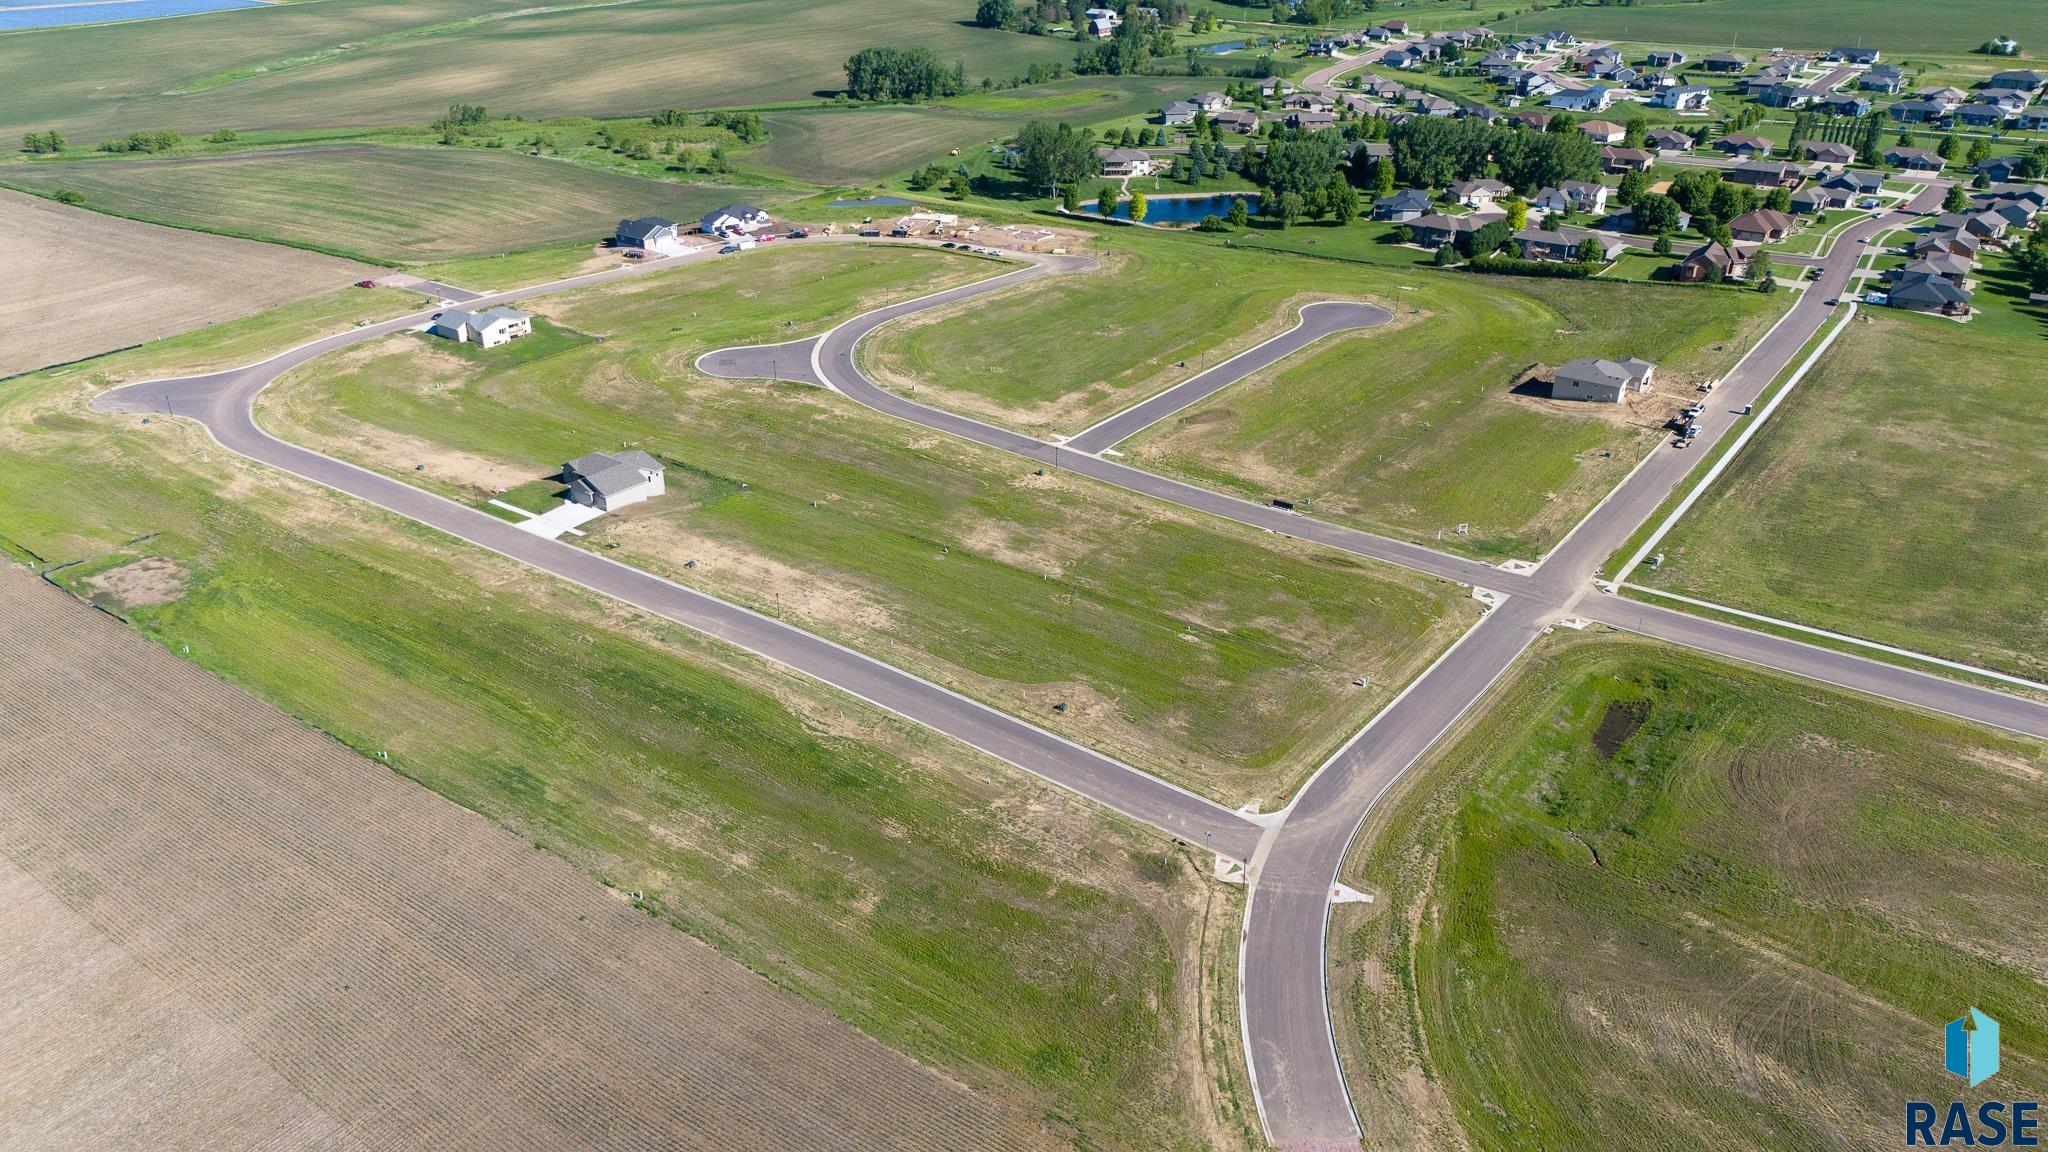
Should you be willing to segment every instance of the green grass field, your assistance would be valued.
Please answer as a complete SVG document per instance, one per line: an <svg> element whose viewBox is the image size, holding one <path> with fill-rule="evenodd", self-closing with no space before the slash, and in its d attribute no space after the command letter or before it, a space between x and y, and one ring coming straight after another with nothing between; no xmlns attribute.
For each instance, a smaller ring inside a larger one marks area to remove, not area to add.
<svg viewBox="0 0 2048 1152"><path fill-rule="evenodd" d="M2048 1086L2048 996L2038 942L2048 923L2039 895L2048 845L2043 746L1646 644L1595 639L1542 648L1466 735L1439 754L1346 870L1346 881L1378 893L1377 904L1339 909L1332 927L1331 989L1342 1049L1370 1148L1550 1149L1695 1148L1785 1150L1900 1147L1903 1100L2032 1099ZM1998 1080L1971 1092L1942 1071L1942 1026L1974 1005L2001 1020L2005 1059Z"/></svg>
<svg viewBox="0 0 2048 1152"><path fill-rule="evenodd" d="M917 380L920 398L1040 432L1072 433L1293 323L1295 302L1331 296L1374 299L1399 313L1393 327L1323 342L1147 431L1121 447L1145 465L1261 500L1283 495L1327 517L1410 538L1436 540L1485 556L1532 555L1555 540L1653 444L1662 412L1627 420L1617 410L1513 396L1510 387L1528 369L1586 355L1639 355L1662 364L1667 380L1720 374L1768 321L1779 302L1737 291L1516 279L1299 259L1223 248L1198 237L1159 237L1124 230L1103 243L1105 270L1062 281L1045 281L930 322L892 327L869 340L867 359L895 380ZM1308 239L1358 233L1360 244L1403 255L1355 226L1254 234Z"/></svg>
<svg viewBox="0 0 2048 1152"><path fill-rule="evenodd" d="M567 858L619 889L643 889L655 913L890 1044L1034 1111L1082 1146L1176 1147L1212 1122L1196 1085L1220 1075L1197 1055L1194 952L1207 890L1166 846L1047 786L799 677L331 494L226 456L186 422L88 416L83 402L107 383L232 364L413 306L414 296L346 291L254 319L11 382L0 402L0 549L14 560L62 565L55 578L82 592L90 576L145 555L172 560L187 576L175 599L150 606L104 601L146 634L350 745Z"/></svg>
<svg viewBox="0 0 2048 1152"><path fill-rule="evenodd" d="M1071 61L1075 44L969 27L973 9L954 0L917 0L884 6L865 0L825 0L805 5L796 20L786 6L755 0L711 4L674 0L557 0L529 5L488 0L324 0L169 20L0 35L0 74L9 77L9 99L0 103L0 139L54 127L84 144L139 129L175 128L190 134L228 127L240 130L426 122L457 101L530 116L647 114L666 106L701 108L801 100L845 84L841 65L855 50L872 45L925 45L947 62L963 61L971 78L1019 76L1031 62Z"/></svg>
<svg viewBox="0 0 2048 1152"><path fill-rule="evenodd" d="M1661 546L1666 558L1661 570L1637 569L1636 582L2037 679L2048 678L2048 620L2041 612L2040 588L2048 587L2048 514L2039 497L2048 480L2048 452L2042 446L2039 365L2043 317L2015 307L1993 261L1989 287L1978 292L1981 314L1966 325L1867 308Z"/></svg>
<svg viewBox="0 0 2048 1152"><path fill-rule="evenodd" d="M2026 49L2038 51L2048 42L2048 11L2037 5L1958 0L1705 0L1681 3L1643 3L1626 6L1560 8L1516 17L1500 27L1527 32L1559 26L1584 37L1726 48L1733 42L1753 57L1773 46L1811 50L1858 43L1877 46L1890 56L1918 52L1966 52L2000 34L2016 37Z"/></svg>
<svg viewBox="0 0 2048 1152"><path fill-rule="evenodd" d="M430 338L408 334L320 361L278 383L261 416L280 431L472 502L543 478L588 449L632 441L670 461L669 495L588 525L587 545L831 636L1235 804L1276 797L1358 727L1385 696L1349 685L1360 674L1391 688L1407 680L1471 615L1451 589L1160 507L1133 508L1127 497L1059 473L1041 478L1019 460L881 418L809 387L707 381L688 369L703 350L811 332L870 306L1000 271L1000 265L928 250L793 245L535 304L560 326L598 339L545 359L501 368L455 358Z"/></svg>
<svg viewBox="0 0 2048 1152"><path fill-rule="evenodd" d="M418 264L608 237L620 218L654 214L687 221L734 199L762 199L762 190L677 184L608 173L497 149L401 147L356 144L196 157L0 166L0 183L46 194L61 187L83 192L88 207L157 222L271 240L389 263Z"/></svg>

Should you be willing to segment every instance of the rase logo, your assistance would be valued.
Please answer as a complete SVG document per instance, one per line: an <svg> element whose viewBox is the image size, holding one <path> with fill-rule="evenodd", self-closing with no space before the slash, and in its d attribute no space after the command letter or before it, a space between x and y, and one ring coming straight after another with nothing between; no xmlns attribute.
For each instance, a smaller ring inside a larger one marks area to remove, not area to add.
<svg viewBox="0 0 2048 1152"><path fill-rule="evenodd" d="M2039 1147L2039 1102L1990 1100L1972 1109L1963 1101L1953 1101L1943 1109L1928 1101L1908 1101L1905 1113L1905 1144L1909 1147ZM1945 1070L1974 1087L1997 1073L1999 1066L1998 1021L1974 1008L1945 1027L1943 1062Z"/></svg>

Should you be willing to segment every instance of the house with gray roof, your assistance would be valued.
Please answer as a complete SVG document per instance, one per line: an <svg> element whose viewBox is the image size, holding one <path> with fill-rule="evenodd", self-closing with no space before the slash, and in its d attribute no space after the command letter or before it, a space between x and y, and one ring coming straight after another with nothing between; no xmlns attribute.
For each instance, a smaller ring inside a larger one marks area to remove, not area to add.
<svg viewBox="0 0 2048 1152"><path fill-rule="evenodd" d="M653 456L641 450L626 450L614 453L591 452L564 465L561 475L571 501L605 511L610 511L663 494L665 467Z"/></svg>
<svg viewBox="0 0 2048 1152"><path fill-rule="evenodd" d="M1889 306L1920 312L1951 316L1968 316L1971 310L1971 292L1941 276L1925 273L1915 273L1901 276L1888 290L1885 301Z"/></svg>
<svg viewBox="0 0 2048 1152"><path fill-rule="evenodd" d="M1430 213L1433 208L1433 201L1428 193L1418 189L1406 189L1377 201L1374 206L1372 215L1374 220L1405 222L1415 220Z"/></svg>
<svg viewBox="0 0 2048 1152"><path fill-rule="evenodd" d="M532 333L532 321L528 314L501 306L478 312L450 309L437 315L428 329L432 334L458 342L471 342L484 349L496 347Z"/></svg>
<svg viewBox="0 0 2048 1152"><path fill-rule="evenodd" d="M772 220L765 210L749 204L733 203L706 213L700 220L700 230L707 235L725 235L733 233L751 233L772 226Z"/></svg>
<svg viewBox="0 0 2048 1152"><path fill-rule="evenodd" d="M666 254L683 251L678 222L655 216L621 220L617 226L613 242L615 247L641 249Z"/></svg>
<svg viewBox="0 0 2048 1152"><path fill-rule="evenodd" d="M1617 360L1602 358L1586 358L1571 360L1558 369L1552 379L1551 392L1552 398L1602 403L1618 403L1626 393L1647 391L1653 379L1655 364L1633 357Z"/></svg>

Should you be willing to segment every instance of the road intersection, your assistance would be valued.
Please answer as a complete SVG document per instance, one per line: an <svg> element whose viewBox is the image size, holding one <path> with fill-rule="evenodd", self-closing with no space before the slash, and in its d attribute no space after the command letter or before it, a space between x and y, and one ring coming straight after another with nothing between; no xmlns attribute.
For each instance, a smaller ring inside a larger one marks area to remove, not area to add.
<svg viewBox="0 0 2048 1152"><path fill-rule="evenodd" d="M1868 236L1898 225L1904 215L1892 211L1853 226L1818 264L1819 278L1723 381L1693 450L1657 449L1534 568L1505 569L1173 481L1108 459L1100 451L1316 341L1385 320L1366 305L1308 305L1296 327L1065 442L1044 441L924 405L875 385L856 362L861 339L893 320L1053 275L1086 272L1094 263L1079 256L1032 256L1016 271L862 314L811 340L709 352L697 364L714 376L790 378L828 387L878 412L1171 503L1488 590L1495 607L1312 776L1282 812L1252 819L1032 725L798 629L579 548L525 533L506 521L267 434L251 412L258 393L285 371L327 352L417 326L432 314L421 312L318 340L246 368L117 388L93 402L99 412L166 413L197 419L225 447L762 655L948 735L1184 840L1246 864L1250 889L1241 955L1241 1016L1254 1090L1267 1138L1280 1147L1355 1147L1360 1131L1335 1050L1323 967L1330 892L1355 837L1378 799L1499 680L1537 637L1566 619L1586 620L2028 735L2048 739L2048 704L1610 595L1594 584L1595 571L1650 517L1834 313L1826 301L1844 290ZM476 298L480 308L580 288L644 272L624 268ZM660 267L702 257L694 253L649 263Z"/></svg>

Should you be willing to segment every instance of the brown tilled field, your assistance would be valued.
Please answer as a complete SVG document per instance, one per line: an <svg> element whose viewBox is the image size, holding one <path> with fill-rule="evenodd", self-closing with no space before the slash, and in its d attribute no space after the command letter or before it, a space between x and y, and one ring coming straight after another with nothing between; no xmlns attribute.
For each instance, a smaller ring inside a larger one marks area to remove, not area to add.
<svg viewBox="0 0 2048 1152"><path fill-rule="evenodd" d="M0 378L248 315L373 276L377 270L349 261L292 248L159 226L97 213L0 188L0 252L7 253L9 291L0 295Z"/></svg>
<svg viewBox="0 0 2048 1152"><path fill-rule="evenodd" d="M1010 1148L1045 1144L1042 1134L965 1089L782 993L705 945L635 910L563 862L295 722L16 568L0 568L0 721L0 1027L12 1052L0 1071L0 1148L684 1148L731 1149Z"/></svg>

